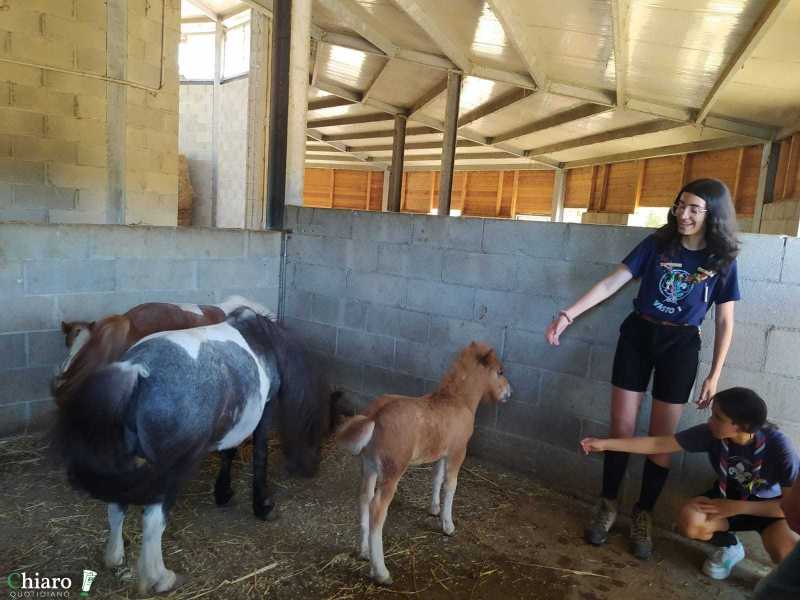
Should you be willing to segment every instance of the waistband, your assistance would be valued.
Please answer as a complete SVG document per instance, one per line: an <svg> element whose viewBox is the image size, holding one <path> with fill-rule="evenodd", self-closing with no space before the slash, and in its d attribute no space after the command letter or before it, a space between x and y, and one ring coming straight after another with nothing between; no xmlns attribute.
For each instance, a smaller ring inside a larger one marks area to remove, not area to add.
<svg viewBox="0 0 800 600"><path fill-rule="evenodd" d="M675 323L667 321L658 320L648 315L644 314L637 310L635 310L633 314L634 314L639 318L646 321L659 325L667 326L672 327L690 327L695 329L700 330L700 327L686 323Z"/></svg>

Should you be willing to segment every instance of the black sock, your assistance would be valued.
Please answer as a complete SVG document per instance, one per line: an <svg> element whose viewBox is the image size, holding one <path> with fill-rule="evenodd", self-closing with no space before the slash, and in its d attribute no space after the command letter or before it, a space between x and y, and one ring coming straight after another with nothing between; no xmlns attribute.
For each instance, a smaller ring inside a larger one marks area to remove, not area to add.
<svg viewBox="0 0 800 600"><path fill-rule="evenodd" d="M603 498L610 500L616 500L618 496L619 490L628 462L629 454L624 452L610 451L604 453L602 493Z"/></svg>
<svg viewBox="0 0 800 600"><path fill-rule="evenodd" d="M669 468L663 467L653 462L649 459L646 459L643 471L642 483L638 505L642 510L652 511L656 502L661 494L669 473Z"/></svg>
<svg viewBox="0 0 800 600"><path fill-rule="evenodd" d="M710 543L716 546L721 547L725 547L734 546L739 542L736 536L733 532L727 531L716 531L712 536Z"/></svg>

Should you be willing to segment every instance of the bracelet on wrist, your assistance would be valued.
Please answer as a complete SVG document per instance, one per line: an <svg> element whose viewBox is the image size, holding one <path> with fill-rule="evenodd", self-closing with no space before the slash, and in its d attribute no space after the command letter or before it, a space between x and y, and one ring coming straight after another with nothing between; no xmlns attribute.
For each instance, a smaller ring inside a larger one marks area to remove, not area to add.
<svg viewBox="0 0 800 600"><path fill-rule="evenodd" d="M558 317L562 316L567 320L568 324L572 324L574 319L570 317L565 310L560 310L558 313Z"/></svg>

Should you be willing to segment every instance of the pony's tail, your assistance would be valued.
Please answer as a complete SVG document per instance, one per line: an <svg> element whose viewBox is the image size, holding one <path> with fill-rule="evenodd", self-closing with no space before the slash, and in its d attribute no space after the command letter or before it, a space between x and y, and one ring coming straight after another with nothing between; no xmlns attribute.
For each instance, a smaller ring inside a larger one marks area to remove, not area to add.
<svg viewBox="0 0 800 600"><path fill-rule="evenodd" d="M153 467L135 455L135 435L125 429L124 416L135 396L140 379L149 375L145 367L128 363L115 363L101 369L88 377L66 404L59 406L52 447L58 459L65 464L69 481L72 485L103 501L125 504L145 504L153 502L152 492L159 475Z"/></svg>
<svg viewBox="0 0 800 600"><path fill-rule="evenodd" d="M123 314L105 319L92 330L90 340L79 350L66 370L54 378L51 384L51 391L58 406L62 407L69 402L89 376L97 370L119 359L127 349L130 329L130 322Z"/></svg>
<svg viewBox="0 0 800 600"><path fill-rule="evenodd" d="M354 455L359 455L369 443L373 436L375 426L375 422L371 419L363 415L356 415L346 421L336 433L335 438L338 446L348 451Z"/></svg>

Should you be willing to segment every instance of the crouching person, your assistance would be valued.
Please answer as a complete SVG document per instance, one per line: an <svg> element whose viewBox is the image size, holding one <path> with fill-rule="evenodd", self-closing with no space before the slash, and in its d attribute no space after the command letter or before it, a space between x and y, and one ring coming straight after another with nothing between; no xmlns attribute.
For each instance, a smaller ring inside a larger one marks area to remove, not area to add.
<svg viewBox="0 0 800 600"><path fill-rule="evenodd" d="M688 538L709 541L720 548L703 564L703 572L715 579L726 579L735 565L744 558L745 550L734 532L741 531L758 531L766 550L774 562L780 563L792 552L800 538L789 526L781 506L782 489L791 487L797 477L800 466L800 458L788 438L767 420L767 405L755 392L746 388L732 388L715 394L713 401L712 414L707 423L668 436L615 439L586 438L581 443L584 452L619 451L640 454L671 453L681 451L706 452L718 479L712 489L688 501L679 511L678 526L680 533Z"/></svg>
<svg viewBox="0 0 800 600"><path fill-rule="evenodd" d="M798 542L791 553L766 577L760 582L755 591L755 600L788 600L800 598L800 542ZM795 533L800 533L800 476L795 482L790 491L783 497L781 506L785 514L788 525Z"/></svg>

